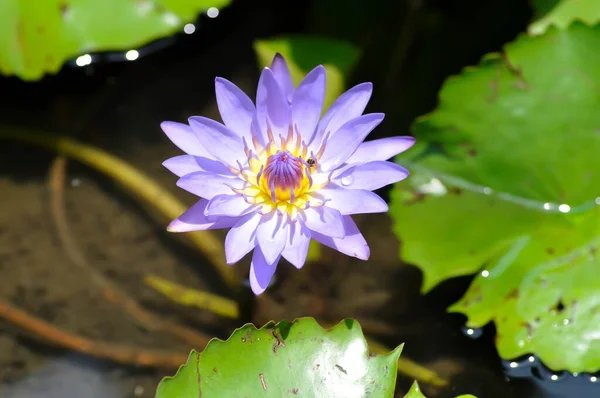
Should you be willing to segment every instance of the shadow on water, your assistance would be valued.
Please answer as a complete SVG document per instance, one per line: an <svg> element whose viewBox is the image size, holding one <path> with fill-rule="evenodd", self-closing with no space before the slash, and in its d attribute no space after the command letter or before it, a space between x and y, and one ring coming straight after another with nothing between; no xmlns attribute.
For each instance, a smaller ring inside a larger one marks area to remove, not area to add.
<svg viewBox="0 0 600 398"><path fill-rule="evenodd" d="M182 35L140 50L140 58L133 62L91 64L87 67L66 67L59 74L36 83L24 83L13 78L0 80L0 109L2 123L31 127L74 136L126 159L190 204L194 199L174 189L174 178L159 165L163 160L178 153L157 127L162 120L184 120L192 114L218 118L214 100L214 76L223 76L237 83L252 96L258 74L252 40L279 34L310 31L330 23L329 35L344 37L344 20L358 17L346 9L335 19L325 14L316 19L304 1L237 1L213 20L202 15L194 35ZM327 251L322 261L298 273L282 266L273 293L282 307L262 314L266 320L318 314L332 321L349 316L378 318L395 327L394 336L377 336L390 347L406 341L404 354L452 379L452 391L435 391L423 385L424 391L443 398L470 392L483 398L524 397L597 397L591 375L554 375L533 359L502 362L495 351L493 324L481 330L463 329L464 316L445 313L447 307L461 297L471 280L467 277L445 282L425 296L420 296L421 275L415 268L397 264L398 243L390 233L390 220L383 215L361 217L359 223L372 247L372 260L367 264L343 258ZM143 332L118 316L85 287L85 276L71 272L56 242L47 209L46 174L54 155L25 145L3 142L0 147L0 240L1 292L10 300L65 327L100 338L142 343L151 346L177 346L171 341ZM463 66L476 63L483 54L497 50L524 28L531 14L525 2L496 0L487 2L418 1L417 27L394 80L393 91L402 94L386 98L386 67L402 20L409 14L401 1L379 11L381 20L371 31L351 30L356 43L372 43L351 80L374 80L376 89L369 111L381 106L390 117L372 138L408 134L411 120L435 107L438 89L448 75L458 73ZM210 270L199 269L202 259L164 233L164 227L103 177L82 166L70 164L68 176L79 181L67 188L69 213L80 244L104 273L120 282L142 302L171 317L173 306L155 296L140 281L146 272L156 272L181 283L227 294ZM17 330L0 323L0 383L0 397L12 398L61 397L152 397L158 379L172 371L141 371L51 349L15 337ZM213 325L207 332L222 337L235 325L184 310L176 310L178 319L192 326ZM250 299L243 321L264 320ZM411 380L399 378L400 388L407 390Z"/></svg>

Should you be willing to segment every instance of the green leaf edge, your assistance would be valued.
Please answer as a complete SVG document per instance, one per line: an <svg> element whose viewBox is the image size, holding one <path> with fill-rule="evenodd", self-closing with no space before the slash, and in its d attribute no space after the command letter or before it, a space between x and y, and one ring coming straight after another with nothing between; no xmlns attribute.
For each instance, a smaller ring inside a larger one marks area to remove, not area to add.
<svg viewBox="0 0 600 398"><path fill-rule="evenodd" d="M555 21L553 22L557 9L564 7L565 0L559 0L556 5L546 12L545 14L529 24L527 28L527 33L532 36L537 36L545 34L549 29L554 28L561 30L568 30L573 23L581 23L590 27L597 25L600 21L600 14L595 17L591 22L586 21L584 16L575 16L569 20L564 28L561 28Z"/></svg>
<svg viewBox="0 0 600 398"><path fill-rule="evenodd" d="M249 322L234 330L227 339L211 338L203 351L212 344L224 344L234 337L237 332L247 327L253 327L256 331L260 331L264 329L272 329L283 323L288 323L290 328L299 321L304 320L312 321L325 332L330 332L339 327L343 327L349 321L354 323L362 336L366 344L367 342L360 324L356 319L350 318L346 318L331 327L322 327L313 317L299 317L290 322L283 320L277 323L271 320L258 329L253 323ZM176 379L187 366L191 366L196 359L202 352L192 349L185 364L181 364L174 376L166 376L162 378L157 387L155 396L157 398L161 384L166 381ZM373 355L371 357L378 357L387 356L394 360L396 366L404 346L403 342L387 354ZM392 377L395 385L397 376L397 369L395 368Z"/></svg>
<svg viewBox="0 0 600 398"><path fill-rule="evenodd" d="M426 398L426 396L422 393L418 383L417 381L414 381L410 389L404 397L405 398ZM477 398L476 396L469 394L465 394L461 395L456 397L457 398Z"/></svg>

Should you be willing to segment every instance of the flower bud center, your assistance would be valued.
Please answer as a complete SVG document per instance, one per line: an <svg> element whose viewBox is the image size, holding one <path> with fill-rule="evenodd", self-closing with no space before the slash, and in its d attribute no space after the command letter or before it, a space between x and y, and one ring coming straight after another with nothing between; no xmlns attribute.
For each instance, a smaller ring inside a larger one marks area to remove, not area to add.
<svg viewBox="0 0 600 398"><path fill-rule="evenodd" d="M264 176L271 191L279 190L286 191L300 188L303 177L303 164L301 160L290 152L286 150L284 151L280 151L268 157L265 169L264 170Z"/></svg>

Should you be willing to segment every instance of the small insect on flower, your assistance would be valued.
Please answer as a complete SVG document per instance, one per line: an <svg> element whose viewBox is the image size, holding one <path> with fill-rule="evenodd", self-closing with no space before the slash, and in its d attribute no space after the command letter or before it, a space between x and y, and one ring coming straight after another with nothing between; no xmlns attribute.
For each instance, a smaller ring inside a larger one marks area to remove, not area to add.
<svg viewBox="0 0 600 398"><path fill-rule="evenodd" d="M169 225L168 230L174 232L230 228L225 240L226 263L234 264L254 249L249 277L252 291L259 296L268 287L281 256L299 269L305 264L310 238L348 255L367 261L370 254L369 247L352 219L352 214L387 212L388 205L372 191L405 178L410 174L405 168L387 160L415 144L413 137L394 137L362 142L385 117L380 113L362 114L372 94L372 83L362 83L350 89L339 97L321 118L325 92L325 67L317 66L295 88L285 59L277 53L270 68L263 69L257 88L256 104L234 84L224 78L216 78L216 97L223 124L207 118L197 116L189 118L188 123L164 122L160 126L174 144L187 154L167 159L163 165L179 177L178 186L200 197L199 201Z"/></svg>

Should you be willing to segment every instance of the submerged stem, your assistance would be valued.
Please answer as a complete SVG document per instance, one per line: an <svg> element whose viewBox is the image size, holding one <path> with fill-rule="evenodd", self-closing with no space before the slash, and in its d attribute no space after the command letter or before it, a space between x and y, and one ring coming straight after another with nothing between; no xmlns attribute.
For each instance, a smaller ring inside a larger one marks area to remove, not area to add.
<svg viewBox="0 0 600 398"><path fill-rule="evenodd" d="M143 279L147 285L170 300L180 305L188 306L192 306L209 311L217 315L228 318L235 319L239 317L239 309L236 301L210 293L182 286L156 275L150 274Z"/></svg>
<svg viewBox="0 0 600 398"><path fill-rule="evenodd" d="M97 148L76 141L66 137L53 135L43 132L35 132L22 128L7 126L0 126L0 139L7 139L20 141L44 147L58 152L81 162L103 173L122 185L141 200L148 203L168 218L173 219L179 216L186 210L186 206L154 181L124 161ZM231 289L237 290L241 284L234 269L226 265L224 252L222 243L209 231L197 231L184 235L194 246L202 251Z"/></svg>

